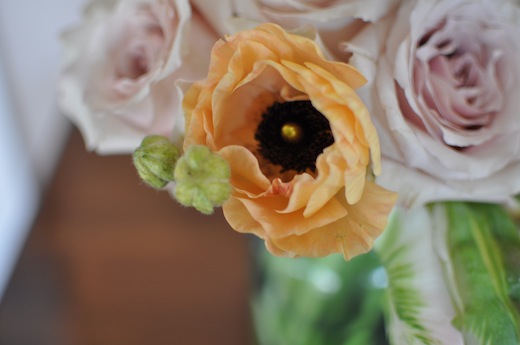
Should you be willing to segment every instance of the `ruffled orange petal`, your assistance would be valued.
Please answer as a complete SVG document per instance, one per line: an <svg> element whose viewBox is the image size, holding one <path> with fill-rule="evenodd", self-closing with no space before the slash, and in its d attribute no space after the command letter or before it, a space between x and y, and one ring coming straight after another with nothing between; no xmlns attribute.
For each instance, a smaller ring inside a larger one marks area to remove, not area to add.
<svg viewBox="0 0 520 345"><path fill-rule="evenodd" d="M284 210L278 211L281 213L289 213L294 212L303 208L307 206L308 201L311 196L315 191L315 179L307 173L303 173L295 176L291 182L287 183L291 185L291 191L287 205Z"/></svg>
<svg viewBox="0 0 520 345"><path fill-rule="evenodd" d="M203 121L202 117L198 116L193 111L197 106L200 94L203 86L202 83L195 83L185 92L183 102L183 109L185 113L186 119L186 126L190 126L185 130L190 132L190 136L186 137L185 144L187 146L197 143L203 142L206 135L202 121Z"/></svg>
<svg viewBox="0 0 520 345"><path fill-rule="evenodd" d="M267 239L266 234L263 228L258 221L255 220L248 211L240 200L233 197L226 201L222 207L225 218L230 225L235 231L243 233L250 233L255 235L263 239Z"/></svg>
<svg viewBox="0 0 520 345"><path fill-rule="evenodd" d="M359 201L363 192L366 175L366 167L369 161L369 151L368 146L363 145L364 137L360 139L355 133L354 129L359 122L350 123L354 119L351 109L345 105L340 103L335 103L336 99L330 100L331 95L339 95L335 92L324 92L323 88L327 88L330 84L328 80L323 77L303 68L291 62L288 62L284 64L299 73L296 74L316 108L322 112L329 120L335 137L335 147L341 152L346 164L343 168L344 174L345 194L349 203L354 204ZM343 85L342 90L343 94L350 96L355 93L347 86ZM280 69L285 75L294 77L293 73ZM318 165L318 173L323 173L320 169L327 168L322 165ZM318 69L318 71L327 74L328 72ZM378 146L378 141L372 144Z"/></svg>
<svg viewBox="0 0 520 345"><path fill-rule="evenodd" d="M325 225L338 220L347 215L347 210L340 202L335 199L330 200L317 212L311 217L304 217L303 212L299 211L290 213L281 213L277 211L277 205L280 210L282 205L287 202L287 198L273 196L271 197L265 197L254 200L242 198L241 201L253 218L259 222L267 234L271 238L278 238L287 236L289 234L293 234L297 235L306 233L312 229L321 227Z"/></svg>
<svg viewBox="0 0 520 345"><path fill-rule="evenodd" d="M338 191L343 188L344 173L346 165L344 160L337 150L335 144L323 150L325 151L317 158L316 166L319 173L315 182L313 185L313 192L308 199L306 207L304 211L304 216L308 217L312 216L321 209L321 207L336 195Z"/></svg>
<svg viewBox="0 0 520 345"><path fill-rule="evenodd" d="M363 196L359 203L353 205L349 205L348 209L356 223L363 224L369 224L368 229L372 227L379 233L376 236L386 227L388 215L389 215L396 201L398 196L396 192L390 191L371 181L366 181Z"/></svg>
<svg viewBox="0 0 520 345"><path fill-rule="evenodd" d="M334 87L335 92L342 98L344 103L356 118L356 122L354 125L356 135L356 139L361 145L369 147L372 160L374 172L377 176L380 172L380 147L378 135L367 108L353 89L345 88L343 83L336 77L326 71L320 66L308 63L306 67L323 77ZM343 130L352 125L351 123L343 123L344 127Z"/></svg>
<svg viewBox="0 0 520 345"><path fill-rule="evenodd" d="M371 182L367 182L364 195L356 205L348 205L342 193L338 193L338 199L348 210L348 216L342 218L335 222L319 228L314 229L302 235L293 235L282 238L270 238L269 248L277 247L272 252L286 252L288 256L295 256L321 257L334 253L342 253L347 260L357 255L367 252L372 248L373 242L381 233L386 225L388 215L396 200L396 193L390 192Z"/></svg>
<svg viewBox="0 0 520 345"><path fill-rule="evenodd" d="M292 61L298 64L303 65L307 63L312 63L325 68L333 75L344 82L348 84L351 88L356 89L364 85L367 81L361 73L353 67L344 63L327 60L314 41L302 36L287 33L278 26L269 23L258 26L258 31L266 33L261 35L263 40L267 40L278 47L281 60L285 60ZM276 37L274 40L273 35Z"/></svg>
<svg viewBox="0 0 520 345"><path fill-rule="evenodd" d="M275 70L265 65L260 65L256 67L254 72L256 77L247 83L237 88L233 92L229 91L215 92L214 97L216 103L213 108L215 120L215 126L216 130L215 135L217 148L233 144L256 146L254 139L254 133L263 113L270 106L276 101L282 101L281 91L287 94L293 94L296 92L286 90L288 85Z"/></svg>
<svg viewBox="0 0 520 345"><path fill-rule="evenodd" d="M271 183L261 171L256 158L249 150L241 146L232 145L234 146L227 146L220 150L219 153L229 163L231 172L231 177L230 181L236 193L242 193L249 197L255 197L263 193L270 188Z"/></svg>

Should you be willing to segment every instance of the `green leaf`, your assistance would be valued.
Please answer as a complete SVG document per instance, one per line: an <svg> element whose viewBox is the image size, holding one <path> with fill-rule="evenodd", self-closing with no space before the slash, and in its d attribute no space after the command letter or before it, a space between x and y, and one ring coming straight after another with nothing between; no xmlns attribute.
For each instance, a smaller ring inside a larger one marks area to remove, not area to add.
<svg viewBox="0 0 520 345"><path fill-rule="evenodd" d="M432 345L437 344L455 345L463 343L461 334L449 323L455 314L442 270L442 263L434 252L433 233L434 224L437 220L433 219L426 208L417 207L411 210L406 210L396 207L391 216L387 228L375 244L376 251L380 256L388 276L387 301L387 317L389 336L392 343L398 345L405 344L409 345L420 344Z"/></svg>
<svg viewBox="0 0 520 345"><path fill-rule="evenodd" d="M520 233L514 219L509 212L502 208L497 206L492 207L484 207L490 220L492 234L495 240L500 247L500 251L504 265L508 287L508 294L518 314L520 311Z"/></svg>
<svg viewBox="0 0 520 345"><path fill-rule="evenodd" d="M447 274L453 281L451 292L455 302L457 315L453 324L462 331L466 342L473 344L490 344L511 345L520 343L520 325L517 312L510 297L510 289L511 285L508 281L506 268L517 268L518 243L517 234L513 224L503 209L496 205L489 205L452 202L439 205L432 206L433 212L443 212L438 208L444 208L448 222L444 232L447 245L447 253L446 270Z"/></svg>

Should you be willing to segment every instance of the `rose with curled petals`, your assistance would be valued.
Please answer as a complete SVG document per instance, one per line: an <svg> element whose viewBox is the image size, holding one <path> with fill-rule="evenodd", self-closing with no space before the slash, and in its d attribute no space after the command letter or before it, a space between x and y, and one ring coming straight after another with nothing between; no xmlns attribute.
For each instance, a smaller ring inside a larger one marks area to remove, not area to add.
<svg viewBox="0 0 520 345"><path fill-rule="evenodd" d="M83 21L79 26L64 33L63 38L64 48L62 72L58 84L59 95L58 100L61 109L78 127L82 133L88 148L101 153L130 153L147 134L155 134L180 136L184 127L179 95L175 84L178 79L195 80L201 78L207 69L208 57L206 53L217 39L199 16L193 16L188 0L92 0L86 8Z"/></svg>
<svg viewBox="0 0 520 345"><path fill-rule="evenodd" d="M520 96L520 66L517 61L520 54L520 7L513 1L468 0L446 1L403 1L396 13L368 27L346 45L354 54L352 62L371 80L370 103L381 136L384 172L378 180L381 184L398 191L406 204L455 199L482 201L501 201L520 191Z"/></svg>

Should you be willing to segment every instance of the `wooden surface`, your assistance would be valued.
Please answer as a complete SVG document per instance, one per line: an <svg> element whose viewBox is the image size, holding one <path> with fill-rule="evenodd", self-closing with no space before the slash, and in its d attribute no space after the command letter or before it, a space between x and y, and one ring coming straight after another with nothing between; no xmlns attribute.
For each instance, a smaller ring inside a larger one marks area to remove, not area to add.
<svg viewBox="0 0 520 345"><path fill-rule="evenodd" d="M74 129L52 183L47 191L43 204L0 308L0 345L176 345L204 345L208 344L245 345L250 343L250 325L248 299L248 265L247 238L230 230L219 210L215 216L204 216L191 209L181 208L167 193L155 191L140 184L129 156L100 156L86 152L80 134Z"/></svg>

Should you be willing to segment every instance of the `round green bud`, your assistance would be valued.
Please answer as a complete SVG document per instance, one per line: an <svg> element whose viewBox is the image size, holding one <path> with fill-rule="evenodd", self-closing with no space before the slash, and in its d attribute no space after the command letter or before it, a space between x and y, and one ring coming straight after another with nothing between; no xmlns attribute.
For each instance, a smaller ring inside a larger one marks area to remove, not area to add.
<svg viewBox="0 0 520 345"><path fill-rule="evenodd" d="M212 214L214 207L221 206L229 197L231 193L230 175L231 174L229 165L226 160L214 153L206 146L191 146L178 161L174 171L174 178L176 183L175 192L175 197L182 205L187 206L194 207L203 214Z"/></svg>
<svg viewBox="0 0 520 345"><path fill-rule="evenodd" d="M146 136L142 141L140 146L133 152L133 162L141 179L150 186L156 189L160 189L166 186L168 182L173 181L173 173L175 165L179 157L179 149L165 137L157 135Z"/></svg>

